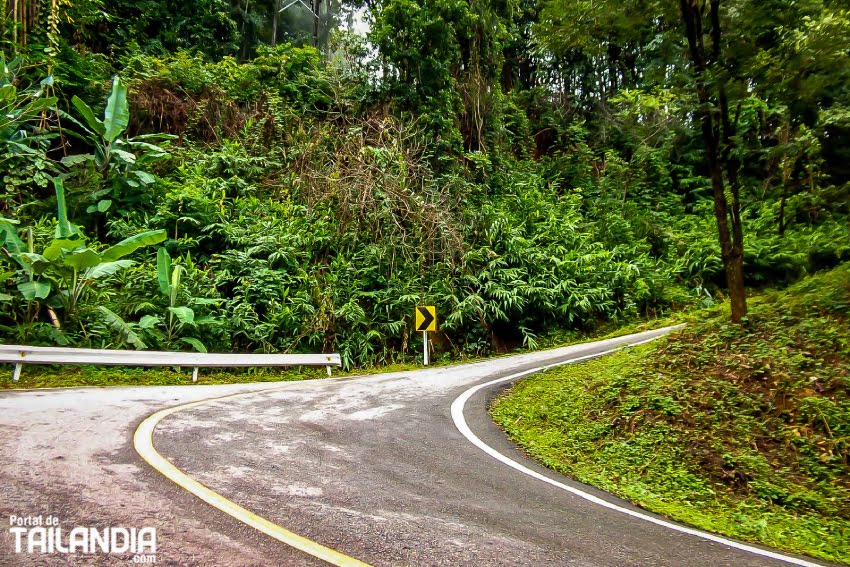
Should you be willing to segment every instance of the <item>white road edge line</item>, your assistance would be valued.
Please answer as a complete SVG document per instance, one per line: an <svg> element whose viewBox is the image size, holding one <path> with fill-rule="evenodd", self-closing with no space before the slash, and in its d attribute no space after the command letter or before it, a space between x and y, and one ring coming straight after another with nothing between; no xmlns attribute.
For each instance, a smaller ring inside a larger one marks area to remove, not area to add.
<svg viewBox="0 0 850 567"><path fill-rule="evenodd" d="M648 515L607 501L592 494L549 478L520 464L490 447L472 432L464 417L464 408L468 400L477 392L492 385L515 380L522 377L556 367L580 362L615 352L625 348L650 342L661 337L654 337L649 339L616 347L605 351L535 368L477 385L463 392L451 405L451 415L456 427L467 440L487 454L504 464L524 474L566 491L600 506L682 533L702 538L750 553L805 567L823 567L823 565L745 544L693 528L689 528Z"/></svg>

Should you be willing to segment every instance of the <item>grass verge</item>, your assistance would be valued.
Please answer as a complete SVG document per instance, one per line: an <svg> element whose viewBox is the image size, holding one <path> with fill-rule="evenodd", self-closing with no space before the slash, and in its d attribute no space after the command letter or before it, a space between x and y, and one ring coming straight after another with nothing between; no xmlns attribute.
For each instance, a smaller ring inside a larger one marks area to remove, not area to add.
<svg viewBox="0 0 850 567"><path fill-rule="evenodd" d="M709 531L850 565L850 264L812 277L784 290L751 299L750 316L744 325L729 325L727 312L719 311L669 338L579 365L563 367L520 382L494 402L490 414L523 449L549 467L630 500L639 506Z"/></svg>
<svg viewBox="0 0 850 567"><path fill-rule="evenodd" d="M108 367L87 365L79 366L52 365L48 366L25 365L19 382L12 381L12 365L0 366L0 373L7 369L6 375L0 374L0 389L25 389L71 387L143 386L184 385L191 384L191 368L176 369L168 368ZM198 384L217 384L286 381L325 378L327 373L324 368L301 367L282 369L245 369L233 371L214 369L202 369ZM638 321L619 327L602 327L596 331L585 333L576 332L546 339L545 348L552 348L589 341L615 337L663 327L681 322L686 316L682 313L676 313L668 317ZM421 370L423 365L414 361L346 370L333 369L333 376L349 376ZM432 366L447 366L477 361L492 357L476 357L456 360L444 355L432 362ZM508 356L527 351L521 350L494 356Z"/></svg>
<svg viewBox="0 0 850 567"><path fill-rule="evenodd" d="M10 367L6 365L7 373L0 381L0 390L75 387L140 386L192 385L191 369L122 367L76 366L63 366L59 365L45 366L25 365L19 382L12 381ZM304 380L323 377L327 375L324 369L308 368L293 368L284 370L247 370L241 371L201 370L198 385Z"/></svg>

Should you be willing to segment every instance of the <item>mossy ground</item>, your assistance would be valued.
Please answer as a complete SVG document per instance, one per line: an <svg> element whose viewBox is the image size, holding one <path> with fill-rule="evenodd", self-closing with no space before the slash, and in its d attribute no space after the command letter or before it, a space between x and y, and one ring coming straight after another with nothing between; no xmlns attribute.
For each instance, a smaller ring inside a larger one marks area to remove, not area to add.
<svg viewBox="0 0 850 567"><path fill-rule="evenodd" d="M749 319L742 325L728 324L728 312L719 311L669 338L580 365L568 366L524 380L496 400L490 413L520 446L549 467L623 497L643 507L706 530L850 565L850 264L829 272L810 277L782 292L773 292L752 299Z"/></svg>

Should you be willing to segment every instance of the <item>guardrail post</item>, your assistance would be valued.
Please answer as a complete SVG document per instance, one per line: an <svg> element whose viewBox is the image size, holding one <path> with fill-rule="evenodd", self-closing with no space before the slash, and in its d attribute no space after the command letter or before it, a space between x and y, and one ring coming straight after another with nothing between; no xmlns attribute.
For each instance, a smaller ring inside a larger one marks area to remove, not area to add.
<svg viewBox="0 0 850 567"><path fill-rule="evenodd" d="M192 378L193 383L196 383L198 379L199 368L198 367L194 367L193 369Z"/></svg>
<svg viewBox="0 0 850 567"><path fill-rule="evenodd" d="M20 363L16 363L15 366L13 373L13 381L17 382L19 379L23 365Z"/></svg>
<svg viewBox="0 0 850 567"><path fill-rule="evenodd" d="M328 377L331 377L332 375L332 370L330 365L327 365L326 368Z"/></svg>

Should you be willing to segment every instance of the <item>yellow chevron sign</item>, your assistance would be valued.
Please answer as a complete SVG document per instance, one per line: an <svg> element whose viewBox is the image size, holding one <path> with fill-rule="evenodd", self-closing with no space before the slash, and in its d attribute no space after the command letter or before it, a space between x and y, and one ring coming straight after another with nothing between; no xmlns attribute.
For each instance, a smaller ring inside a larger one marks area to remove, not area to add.
<svg viewBox="0 0 850 567"><path fill-rule="evenodd" d="M415 327L417 332L425 331L432 332L436 331L437 326L436 311L435 306L421 306L416 308L415 313Z"/></svg>

